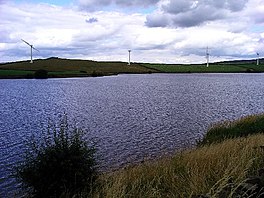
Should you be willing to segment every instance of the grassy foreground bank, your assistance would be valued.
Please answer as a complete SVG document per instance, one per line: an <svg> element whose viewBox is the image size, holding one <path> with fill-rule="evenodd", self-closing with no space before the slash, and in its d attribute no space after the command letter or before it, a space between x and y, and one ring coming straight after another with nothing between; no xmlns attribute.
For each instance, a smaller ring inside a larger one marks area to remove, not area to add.
<svg viewBox="0 0 264 198"><path fill-rule="evenodd" d="M211 193L212 196L216 196L218 192L226 186L231 178L238 186L248 175L255 175L257 170L263 167L263 152L260 148L264 142L264 135L255 135L251 137L229 140L220 144L207 146L191 151L187 151L176 155L170 159L165 159L155 162L146 163L110 174L101 176L101 186L93 192L93 197L167 197L190 197L193 195ZM233 187L235 191L236 186Z"/></svg>
<svg viewBox="0 0 264 198"><path fill-rule="evenodd" d="M241 128L241 134L243 134L243 130L248 130L259 121L263 127L258 130L254 131L251 136L249 132L246 137L239 137L238 132L236 138L230 139L228 137L220 143L212 142L203 145L193 150L189 150L176 154L171 158L166 158L153 162L146 162L142 164L115 172L106 174L100 176L100 185L91 193L92 197L170 197L191 197L195 195L207 194L211 197L222 197L219 195L228 185L230 189L224 197L232 197L232 195L245 179L253 175L257 175L259 170L264 167L264 153L263 149L264 141L264 134L254 134L264 131L264 123L262 119L258 119L259 117L264 118L263 114L244 118L229 124L225 125L226 130L240 124L246 123L247 127ZM219 124L209 130L219 128ZM246 194L240 197L249 197ZM230 188L230 181L232 181L232 185Z"/></svg>
<svg viewBox="0 0 264 198"><path fill-rule="evenodd" d="M82 135L82 130L68 124L67 116L62 117L59 124L50 125L47 131L42 134L42 140L30 139L27 145L31 145L25 156L25 161L21 162L17 167L17 176L22 182L30 197L76 197L115 198L124 197L133 198L150 197L161 198L166 197L193 198L264 197L264 114L258 115L248 116L232 122L225 122L215 125L209 129L203 140L200 141L197 148L176 153L174 156L167 157L154 161L147 161L134 166L130 166L114 172L98 174L95 159L93 145L89 146Z"/></svg>

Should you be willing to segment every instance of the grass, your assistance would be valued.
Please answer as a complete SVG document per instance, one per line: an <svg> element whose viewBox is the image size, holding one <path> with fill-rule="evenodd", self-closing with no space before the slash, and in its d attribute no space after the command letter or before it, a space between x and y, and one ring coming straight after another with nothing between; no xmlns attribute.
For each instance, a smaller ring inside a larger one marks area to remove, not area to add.
<svg viewBox="0 0 264 198"><path fill-rule="evenodd" d="M208 135L212 130L216 130L217 132L210 144L204 144L192 150L187 150L180 153L176 153L173 157L169 157L154 161L145 162L135 166L131 166L118 171L101 175L99 188L93 190L92 197L124 197L132 198L149 197L153 198L172 197L186 198L195 195L208 194L212 197L219 197L219 193L223 192L223 189L230 185L230 181L232 181L232 188L226 197L231 196L242 182L251 175L256 175L259 169L263 168L264 164L264 155L263 151L264 139L264 134L259 133L263 132L264 120L264 115L255 115L242 118L236 121L223 123L215 125L209 130L205 137L205 142L207 142Z"/></svg>
<svg viewBox="0 0 264 198"><path fill-rule="evenodd" d="M19 70L7 70L9 69L1 70L0 68L0 78L34 78L35 71ZM48 76L51 77L85 77L90 75L83 71L53 71L49 72L48 71Z"/></svg>
<svg viewBox="0 0 264 198"><path fill-rule="evenodd" d="M214 143L221 142L227 139L241 137L245 137L249 135L260 133L264 133L264 114L259 114L261 115L252 115L244 117L235 121L227 121L218 123L213 125L208 131L205 135L205 137L199 143L199 145L211 144Z"/></svg>
<svg viewBox="0 0 264 198"><path fill-rule="evenodd" d="M260 65L258 66L254 64L210 64L207 68L205 64L201 65L176 65L156 64L145 64L145 66L154 69L158 70L162 72L171 73L230 73L257 72L264 72L264 68Z"/></svg>
<svg viewBox="0 0 264 198"><path fill-rule="evenodd" d="M174 157L160 160L156 162L146 162L142 164L112 173L101 176L101 186L93 192L92 197L127 197L131 198L150 197L174 197L185 198L193 195L197 195L209 193L212 197L216 197L217 193L226 186L231 179L235 185L239 185L248 175L255 174L259 168L263 167L263 152L260 148L264 143L264 135L260 134L249 137L228 140L219 144L205 146L194 150L191 150L176 154Z"/></svg>
<svg viewBox="0 0 264 198"><path fill-rule="evenodd" d="M23 76L28 74L32 74L33 76L34 72L33 71L21 70L0 70L0 76Z"/></svg>
<svg viewBox="0 0 264 198"><path fill-rule="evenodd" d="M101 62L85 60L69 59L62 59L53 57L53 58L35 60L33 64L30 64L29 61L24 61L0 64L0 78L21 78L30 77L31 74L37 70L45 70L49 72L49 77L76 77L99 76L111 75L120 74L127 74L156 73L223 73L227 73L260 72L264 72L264 68L263 65L256 66L254 60L242 61L233 61L225 62L213 63L207 68L205 64L201 65L196 64L190 65L157 64L137 63L133 63L129 65L125 62ZM263 60L259 61L263 63Z"/></svg>
<svg viewBox="0 0 264 198"><path fill-rule="evenodd" d="M48 71L51 77L72 77L87 76L91 76L95 74L105 75L109 75L125 73L149 73L156 72L156 69L147 68L139 64L134 63L129 66L124 62L100 62L84 60L74 60L68 59L52 58L48 58L50 59L36 60L31 64L27 61L16 62L12 63L0 64L0 71L16 70L23 71L25 70L34 71L42 69ZM24 75L23 73L20 75Z"/></svg>
<svg viewBox="0 0 264 198"><path fill-rule="evenodd" d="M167 157L154 161L147 161L137 165L127 167L114 172L104 173L101 174L92 189L87 186L88 190L77 194L73 197L118 198L160 198L167 197L186 198L201 195L206 195L217 198L224 197L250 197L249 195L241 196L233 195L241 185L247 179L257 174L264 166L264 136L263 132L264 114L258 115L248 116L235 121L222 122L222 123L213 125L209 130L204 139L205 143L194 149L182 151L177 153L173 156ZM213 134L211 142L208 145L208 134ZM264 178L262 178L262 188L264 185ZM64 197L72 197L69 193L69 195Z"/></svg>

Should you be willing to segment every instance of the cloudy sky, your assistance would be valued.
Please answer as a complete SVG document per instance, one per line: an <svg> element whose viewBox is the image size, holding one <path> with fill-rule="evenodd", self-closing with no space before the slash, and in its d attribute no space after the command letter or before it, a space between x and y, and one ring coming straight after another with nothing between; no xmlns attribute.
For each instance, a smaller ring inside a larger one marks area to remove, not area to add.
<svg viewBox="0 0 264 198"><path fill-rule="evenodd" d="M137 62L178 63L201 63L205 62L206 47L208 46L212 61L255 58L257 52L264 57L264 0L258 0L52 0L0 0L0 62L26 60L30 58L30 48L20 40L23 39L32 44L40 51L34 51L33 58L44 58L53 57L98 60L128 61L128 49L132 49L131 60Z"/></svg>

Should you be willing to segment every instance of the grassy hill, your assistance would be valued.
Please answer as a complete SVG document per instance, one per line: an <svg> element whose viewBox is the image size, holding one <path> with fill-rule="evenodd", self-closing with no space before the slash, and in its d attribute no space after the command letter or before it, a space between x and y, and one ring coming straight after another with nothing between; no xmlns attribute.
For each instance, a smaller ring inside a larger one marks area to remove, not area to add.
<svg viewBox="0 0 264 198"><path fill-rule="evenodd" d="M14 62L10 63L0 64L0 78L28 78L32 77L35 71L42 69L48 71L49 77L78 77L97 76L112 75L124 73L148 73L157 72L157 69L148 68L140 64L135 63L128 65L124 62L101 62L85 60L62 59L58 58L50 58L44 59L35 60L33 64L29 63L29 61Z"/></svg>
<svg viewBox="0 0 264 198"><path fill-rule="evenodd" d="M189 65L177 64L142 64L147 67L158 70L162 72L169 73L236 73L253 72L257 73L258 72L264 72L264 64L261 64L264 60L264 58L260 60L260 65L258 66L256 65L256 61L254 60L250 60L230 61L211 63L207 68L205 64L193 64Z"/></svg>
<svg viewBox="0 0 264 198"><path fill-rule="evenodd" d="M128 73L174 73L232 73L255 72L264 72L264 63L257 66L255 60L229 61L213 63L208 67L204 64L194 64L190 65L176 64L159 64L137 63L133 63L129 65L125 62L101 62L86 60L62 59L54 57L52 58L35 60L33 64L30 64L29 61L24 61L0 64L0 78L33 78L35 71L42 69L48 71L48 77L77 77L100 76L121 74ZM260 59L260 63L264 62L264 59Z"/></svg>

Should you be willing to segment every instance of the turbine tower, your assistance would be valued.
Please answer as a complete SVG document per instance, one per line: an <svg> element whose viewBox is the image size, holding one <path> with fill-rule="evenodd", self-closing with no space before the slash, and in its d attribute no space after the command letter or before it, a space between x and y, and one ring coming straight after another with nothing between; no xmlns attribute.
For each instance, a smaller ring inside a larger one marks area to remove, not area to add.
<svg viewBox="0 0 264 198"><path fill-rule="evenodd" d="M209 56L210 58L209 49L207 45L206 51L206 55L207 67L209 67Z"/></svg>
<svg viewBox="0 0 264 198"><path fill-rule="evenodd" d="M130 57L131 51L132 50L128 50L129 55L128 60L128 65L130 65L130 61L131 55Z"/></svg>
<svg viewBox="0 0 264 198"><path fill-rule="evenodd" d="M30 46L31 54L31 58L30 63L33 63L32 53L33 49L39 52L40 51L32 46L34 45L32 45L26 41L22 39L21 39L23 42Z"/></svg>
<svg viewBox="0 0 264 198"><path fill-rule="evenodd" d="M257 51L256 55L257 53L257 67L259 64L259 53Z"/></svg>

